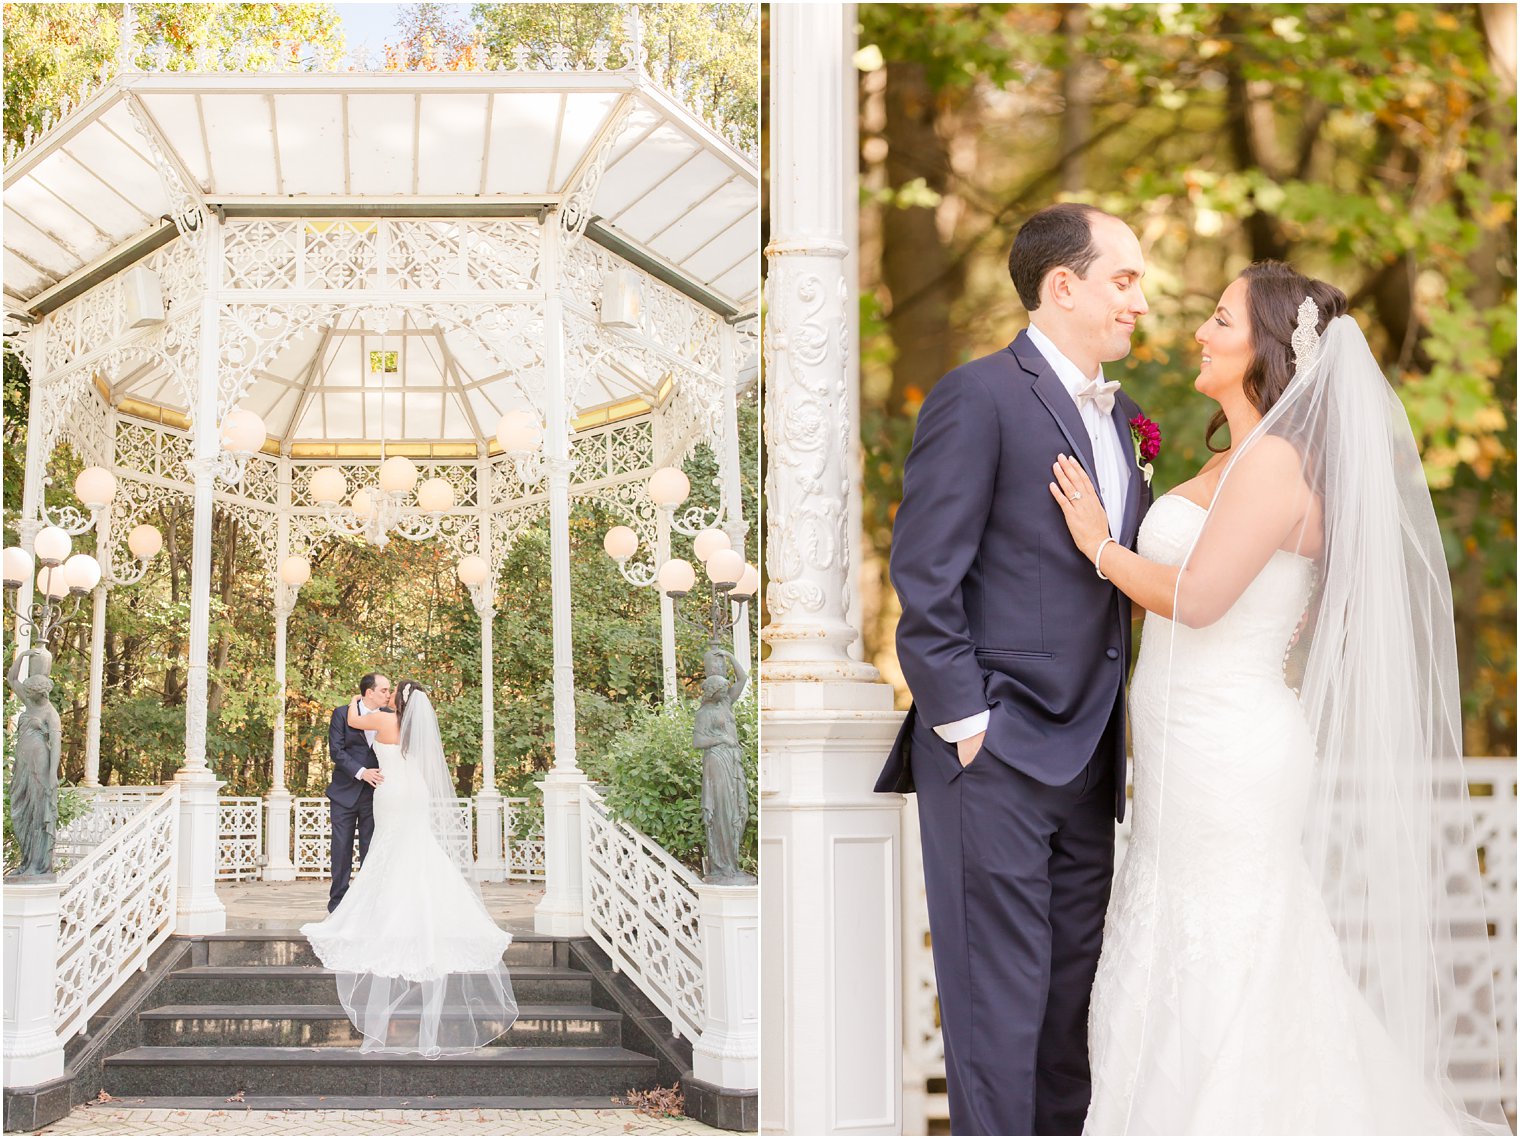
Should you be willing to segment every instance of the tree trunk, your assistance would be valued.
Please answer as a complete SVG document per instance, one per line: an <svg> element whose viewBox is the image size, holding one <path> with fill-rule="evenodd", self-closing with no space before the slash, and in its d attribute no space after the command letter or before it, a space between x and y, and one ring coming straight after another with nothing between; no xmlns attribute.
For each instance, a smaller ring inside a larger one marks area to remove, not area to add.
<svg viewBox="0 0 1520 1139"><path fill-rule="evenodd" d="M964 287L964 270L952 266L951 251L938 230L937 207L928 205L883 207L881 277L890 298L886 320L896 354L892 369L892 382L885 409L890 417L902 416L910 402L909 389L927 390L956 363L956 346L952 340L951 309ZM921 177L927 189L942 197L947 190L951 165L937 100L920 63L888 62L884 96L887 184L894 191ZM939 282L926 289L925 281Z"/></svg>

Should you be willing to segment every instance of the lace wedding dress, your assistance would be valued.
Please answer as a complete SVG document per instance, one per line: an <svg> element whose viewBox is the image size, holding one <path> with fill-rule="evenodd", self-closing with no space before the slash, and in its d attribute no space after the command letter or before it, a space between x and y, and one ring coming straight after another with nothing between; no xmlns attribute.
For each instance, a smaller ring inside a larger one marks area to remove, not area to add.
<svg viewBox="0 0 1520 1139"><path fill-rule="evenodd" d="M373 797L375 829L367 857L340 905L326 920L301 927L325 967L336 972L340 998L352 1021L364 1035L363 1052L419 1053L430 1058L472 1051L507 1031L518 1012L502 957L512 937L493 922L478 892L440 842L430 811L431 794L419 760L407 756L398 744L373 744L384 778Z"/></svg>
<svg viewBox="0 0 1520 1139"><path fill-rule="evenodd" d="M1084 1130L1092 1134L1441 1134L1455 1130L1416 1072L1408 1070L1348 972L1320 890L1303 855L1302 834L1315 761L1314 740L1296 694L1284 679L1284 659L1314 587L1314 564L1305 558L1279 550L1220 621L1194 629L1148 614L1130 695L1135 761L1132 840L1114 884L1089 1018L1093 1099ZM1139 553L1152 561L1180 565L1204 525L1205 509L1178 495L1165 495L1150 510L1139 537Z"/></svg>

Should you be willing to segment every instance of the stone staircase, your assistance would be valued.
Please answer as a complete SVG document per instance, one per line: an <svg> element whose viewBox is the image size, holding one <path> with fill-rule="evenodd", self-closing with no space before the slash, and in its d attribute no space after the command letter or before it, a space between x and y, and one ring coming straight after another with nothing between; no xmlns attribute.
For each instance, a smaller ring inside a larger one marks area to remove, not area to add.
<svg viewBox="0 0 1520 1139"><path fill-rule="evenodd" d="M405 1099L424 1107L429 1101L468 1096L471 1103L552 1107L612 1106L614 1097L658 1086L660 1063L654 1056L624 1046L624 1013L597 1001L607 990L575 960L568 940L519 933L505 955L520 1008L520 1017L505 1036L473 1054L432 1059L360 1053L361 1039L339 1004L333 975L321 967L304 938L292 931L242 930L194 939L188 960L167 974L136 1013L137 1045L104 1057L101 1067L102 1088L115 1098L150 1098L157 1106L241 1097L234 1102L374 1100L390 1107Z"/></svg>

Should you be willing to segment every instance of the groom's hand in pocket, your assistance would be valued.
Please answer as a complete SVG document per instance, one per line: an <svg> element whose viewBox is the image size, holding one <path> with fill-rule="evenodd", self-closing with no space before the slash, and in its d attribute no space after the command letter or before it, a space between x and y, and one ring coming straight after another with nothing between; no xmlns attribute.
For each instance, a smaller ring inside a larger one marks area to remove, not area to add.
<svg viewBox="0 0 1520 1139"><path fill-rule="evenodd" d="M980 752L986 733L983 731L957 742L956 746L960 765L964 768L970 764Z"/></svg>

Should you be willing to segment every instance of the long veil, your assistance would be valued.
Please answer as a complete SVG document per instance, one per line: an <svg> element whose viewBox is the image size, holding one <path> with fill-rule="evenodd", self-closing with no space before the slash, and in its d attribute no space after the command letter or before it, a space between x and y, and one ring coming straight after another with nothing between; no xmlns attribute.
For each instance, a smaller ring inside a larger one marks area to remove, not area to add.
<svg viewBox="0 0 1520 1139"><path fill-rule="evenodd" d="M1462 763L1462 730L1450 583L1436 518L1409 421L1353 317L1342 315L1323 326L1313 300L1305 297L1293 341L1296 373L1277 403L1232 454L1202 527L1178 574L1172 622L1158 621L1166 672L1161 746L1137 757L1137 776L1160 779L1153 841L1130 855L1156 860L1158 920L1143 981L1145 1008L1170 1007L1175 1016L1144 1016L1133 1072L1146 1074L1145 1086L1196 1087L1224 1049L1251 1058L1250 1080L1285 1097L1310 1094L1291 1048L1272 1053L1224 1039L1213 1054L1197 1047L1196 1033L1220 1035L1233 1014L1246 1021L1236 1031L1287 1042L1314 1030L1309 1024L1249 1022L1290 1016L1267 1003L1248 1012L1181 998L1175 968L1207 930L1191 929L1163 892L1189 890L1200 874L1193 838L1206 813L1191 810L1209 795L1207 763L1195 763L1199 728L1183 726L1198 677L1188 673L1188 651L1249 589L1281 589L1295 600L1282 637L1292 643L1282 665L1303 721L1284 694L1285 715L1245 708L1236 726L1253 721L1289 736L1279 754L1303 757L1299 764L1267 769L1250 798L1279 796L1285 827L1283 864L1307 869L1304 898L1319 892L1347 977L1361 996L1340 1002L1354 1021L1346 1037L1360 1042L1345 1072L1374 1074L1363 1088L1328 1072L1307 1077L1328 1100L1380 1087L1414 1096L1362 1104L1387 1132L1509 1133L1500 1098L1493 972L1477 844ZM1217 849L1275 841L1257 822L1249 800L1218 837ZM1249 882L1235 904L1248 916L1272 904L1273 882ZM1242 746L1238 735L1212 741L1213 762L1228 766ZM1311 913L1284 937L1299 946L1325 922ZM1146 1126L1131 1084L1126 1129ZM1207 923L1229 928L1237 916L1228 899ZM1238 944L1243 973L1267 945ZM1416 1102L1430 1111L1418 1117L1396 1116Z"/></svg>
<svg viewBox="0 0 1520 1139"><path fill-rule="evenodd" d="M386 837L395 859L374 858L360 873L380 873L397 879L398 889L388 902L377 944L364 954L363 971L335 970L340 1002L364 1037L363 1052L421 1054L429 1058L472 1052L506 1032L518 1017L518 1006L502 956L511 938L489 915L474 877L467 830L462 830L433 705L425 692L416 688L407 698L400 727L400 746L410 786L428 799L412 808L424 817ZM462 881L440 881L452 873Z"/></svg>

